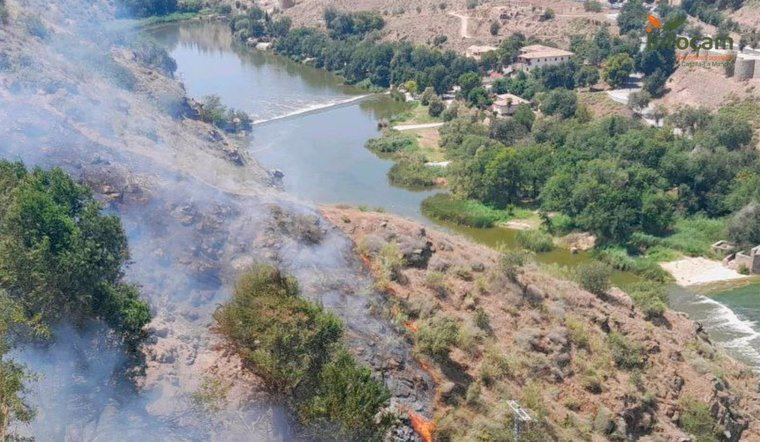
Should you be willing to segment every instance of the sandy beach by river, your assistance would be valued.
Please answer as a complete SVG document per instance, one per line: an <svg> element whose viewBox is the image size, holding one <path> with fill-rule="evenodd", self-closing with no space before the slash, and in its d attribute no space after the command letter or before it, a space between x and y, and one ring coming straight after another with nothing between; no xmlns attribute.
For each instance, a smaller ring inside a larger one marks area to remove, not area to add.
<svg viewBox="0 0 760 442"><path fill-rule="evenodd" d="M659 264L674 277L678 285L687 286L703 284L747 278L749 277L726 267L719 261L698 257L688 257L674 261Z"/></svg>

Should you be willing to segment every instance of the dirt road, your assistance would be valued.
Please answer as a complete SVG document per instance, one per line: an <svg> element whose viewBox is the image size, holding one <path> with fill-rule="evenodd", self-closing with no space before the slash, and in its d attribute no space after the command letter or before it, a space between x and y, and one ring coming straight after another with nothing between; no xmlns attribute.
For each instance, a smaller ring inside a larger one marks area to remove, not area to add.
<svg viewBox="0 0 760 442"><path fill-rule="evenodd" d="M459 18L461 21L460 36L463 38L473 38L468 33L469 21L469 17L455 12L449 12L448 14L455 17Z"/></svg>

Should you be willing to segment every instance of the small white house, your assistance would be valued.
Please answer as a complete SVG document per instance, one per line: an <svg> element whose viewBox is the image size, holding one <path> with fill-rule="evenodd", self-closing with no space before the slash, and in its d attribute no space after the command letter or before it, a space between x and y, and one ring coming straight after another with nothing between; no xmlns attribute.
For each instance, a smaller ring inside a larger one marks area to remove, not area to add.
<svg viewBox="0 0 760 442"><path fill-rule="evenodd" d="M506 93L508 94L498 94L492 106L493 111L496 115L501 117L506 116L513 115L517 109L517 107L523 104L529 104L529 101L515 95Z"/></svg>
<svg viewBox="0 0 760 442"><path fill-rule="evenodd" d="M517 58L517 62L524 70L531 70L536 67L542 67L556 65L567 62L574 56L573 52L541 45L529 45L520 49L520 53Z"/></svg>

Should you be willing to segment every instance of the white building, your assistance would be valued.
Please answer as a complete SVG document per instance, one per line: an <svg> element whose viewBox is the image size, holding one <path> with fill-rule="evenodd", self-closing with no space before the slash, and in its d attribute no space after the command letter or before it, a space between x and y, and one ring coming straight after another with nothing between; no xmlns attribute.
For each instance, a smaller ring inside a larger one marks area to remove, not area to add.
<svg viewBox="0 0 760 442"><path fill-rule="evenodd" d="M560 49L541 45L529 45L520 49L520 53L517 58L517 62L524 70L531 70L536 67L542 67L561 64L570 60L574 53Z"/></svg>
<svg viewBox="0 0 760 442"><path fill-rule="evenodd" d="M514 114L518 106L525 104L529 104L529 101L512 94L499 94L496 98L492 106L492 109L497 115L502 117Z"/></svg>

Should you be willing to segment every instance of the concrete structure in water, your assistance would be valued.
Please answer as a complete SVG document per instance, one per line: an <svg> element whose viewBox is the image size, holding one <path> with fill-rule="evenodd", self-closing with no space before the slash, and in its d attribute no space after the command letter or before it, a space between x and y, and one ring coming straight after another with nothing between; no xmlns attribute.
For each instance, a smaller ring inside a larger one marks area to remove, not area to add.
<svg viewBox="0 0 760 442"><path fill-rule="evenodd" d="M760 275L760 244L751 249L748 255L740 251L726 256L723 261L724 265L734 270L739 271L745 270L749 272L749 274L755 274Z"/></svg>

